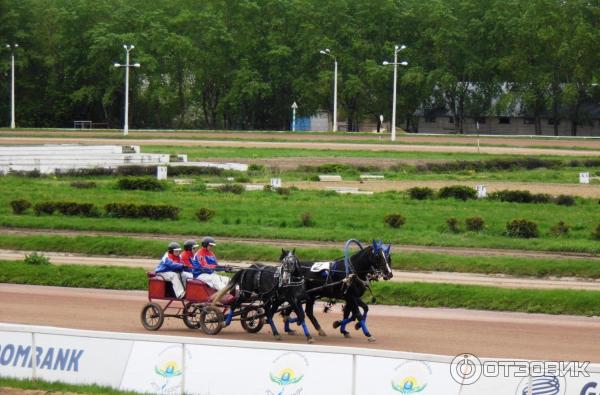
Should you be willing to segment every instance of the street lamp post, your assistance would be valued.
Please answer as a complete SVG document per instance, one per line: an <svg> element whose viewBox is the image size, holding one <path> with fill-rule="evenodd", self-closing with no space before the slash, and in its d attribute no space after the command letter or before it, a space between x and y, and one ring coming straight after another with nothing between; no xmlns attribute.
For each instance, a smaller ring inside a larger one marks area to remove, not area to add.
<svg viewBox="0 0 600 395"><path fill-rule="evenodd" d="M392 120L391 137L391 141L396 141L396 100L397 78L397 65L407 66L408 64L405 60L399 63L397 58L398 52L406 48L405 44L401 46L395 45L394 52L394 62L392 63L385 61L384 60L383 65L394 65L393 90Z"/></svg>
<svg viewBox="0 0 600 395"><path fill-rule="evenodd" d="M337 123L337 74L338 64L337 60L335 56L331 55L330 49L326 48L326 49L320 51L321 54L329 56L333 58L334 60L334 93L333 116L333 132L337 132L338 128Z"/></svg>
<svg viewBox="0 0 600 395"><path fill-rule="evenodd" d="M16 44L8 44L5 46L11 50L11 126L9 126L14 130L16 126L15 115L15 50L20 46Z"/></svg>
<svg viewBox="0 0 600 395"><path fill-rule="evenodd" d="M130 59L129 55L130 51L134 49L134 45L123 45L126 52L126 63L124 64L115 63L114 66L118 68L123 66L125 69L125 103L124 126L124 135L128 135L128 129L129 131L128 122L129 100L129 68L132 67L139 68L141 63L130 64L129 59Z"/></svg>

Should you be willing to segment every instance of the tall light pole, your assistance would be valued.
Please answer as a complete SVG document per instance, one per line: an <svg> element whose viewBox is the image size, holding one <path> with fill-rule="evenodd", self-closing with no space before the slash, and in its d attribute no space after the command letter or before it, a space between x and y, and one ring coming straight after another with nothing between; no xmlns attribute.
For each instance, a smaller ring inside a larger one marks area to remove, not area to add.
<svg viewBox="0 0 600 395"><path fill-rule="evenodd" d="M333 55L331 55L330 49L326 48L326 49L320 51L321 54L329 56L334 59L334 93L333 116L333 132L337 132L338 128L337 123L337 73L338 65L336 57Z"/></svg>
<svg viewBox="0 0 600 395"><path fill-rule="evenodd" d="M139 68L141 63L130 64L129 59L130 59L129 55L130 51L134 49L134 45L123 45L126 52L126 63L122 65L118 63L115 63L114 66L118 68L121 67L125 67L126 72L125 73L125 103L124 126L124 135L128 135L128 129L129 131L128 122L129 98L129 68L134 67Z"/></svg>
<svg viewBox="0 0 600 395"><path fill-rule="evenodd" d="M396 141L396 100L397 78L397 65L407 66L409 64L405 61L398 63L397 55L398 57L398 52L406 48L405 44L401 46L395 45L394 52L394 62L392 63L384 60L383 65L390 65L390 64L394 65L393 90L392 120L391 137L391 141Z"/></svg>
<svg viewBox="0 0 600 395"><path fill-rule="evenodd" d="M9 126L14 130L16 126L15 117L15 50L20 46L16 44L8 44L5 46L11 50L11 126Z"/></svg>

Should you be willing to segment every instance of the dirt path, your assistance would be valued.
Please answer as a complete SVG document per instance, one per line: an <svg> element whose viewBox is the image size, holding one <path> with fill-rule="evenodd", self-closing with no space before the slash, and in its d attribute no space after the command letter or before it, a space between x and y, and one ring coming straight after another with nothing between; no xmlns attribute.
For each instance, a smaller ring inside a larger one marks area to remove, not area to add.
<svg viewBox="0 0 600 395"><path fill-rule="evenodd" d="M318 337L315 344L372 348L449 355L470 352L479 356L532 359L569 360L600 362L600 317L554 316L535 314L471 311L459 309L434 309L382 306L371 306L369 313L369 328L378 341L369 344L360 333L354 331L351 339L345 339L332 329L332 321L340 318L340 305L335 305L333 311L325 315L319 310L317 316L328 333L328 337ZM140 312L146 301L146 291L120 291L0 284L0 321L5 322L95 330L137 333L149 333L143 329L139 320ZM245 333L239 324L235 323L229 328L225 328L217 337L224 339L237 339L263 341L273 341L267 328L254 335ZM180 320L168 319L157 335L204 336L201 332L187 329ZM306 343L302 336L285 336L283 341L289 343Z"/></svg>
<svg viewBox="0 0 600 395"><path fill-rule="evenodd" d="M505 288L546 289L566 289L600 291L600 280L575 278L548 278L544 279L519 277L499 274L488 274L441 272L418 272L393 270L394 276L391 281L401 283L414 282L458 284L463 285L478 285ZM157 259L114 256L92 256L79 254L48 252L42 252L48 257L52 263L57 265L74 264L97 266L103 265L136 268L142 268L150 272L156 267ZM0 260L23 260L28 252L9 250L0 250ZM224 265L231 265L247 268L252 262L226 261L220 261ZM260 262L276 266L276 262Z"/></svg>
<svg viewBox="0 0 600 395"><path fill-rule="evenodd" d="M463 145L425 145L411 144L399 145L364 143L359 144L353 143L325 142L285 142L206 140L174 139L137 139L85 138L56 138L14 137L0 137L0 144L7 145L30 144L72 144L76 143L88 145L104 144L121 145L178 145L212 147L275 148L307 149L365 151L421 152L477 153L488 154L533 155L576 156L600 156L600 150L582 150L539 148L507 147L490 147L486 146L479 149L475 146Z"/></svg>
<svg viewBox="0 0 600 395"><path fill-rule="evenodd" d="M577 259L596 260L600 261L600 255L571 252L552 252L486 248L452 247L426 246L402 244L394 247L404 252L425 252L472 256L509 256L527 258L552 259ZM0 227L0 234L25 236L32 235L50 235L71 237L84 236L102 236L125 237L140 239L162 240L166 241L192 239L197 238L199 235L185 235L117 232L113 231L82 230L26 229ZM337 241L331 242L323 241L257 238L225 237L219 235L218 240L225 242L269 245L281 248L320 248L324 247L339 248L342 255L343 241Z"/></svg>
<svg viewBox="0 0 600 395"><path fill-rule="evenodd" d="M245 140L260 139L299 141L313 140L330 141L359 141L380 140L384 142L389 141L389 135L385 134L356 135L351 133L331 134L275 132L266 133L256 132L222 132L200 131L130 131L128 136L140 138L164 138L229 139L241 139ZM600 137L590 138L585 137L575 138L536 137L524 136L520 137L480 136L480 145L497 145L519 147L558 147L592 149L600 149ZM473 135L458 136L399 134L396 141L400 144L412 143L477 145L477 137ZM102 131L98 130L90 131L58 130L53 131L27 130L12 131L8 130L1 130L0 136L25 136L29 137L44 136L51 134L61 134L76 137L83 137L98 136L116 138L122 138L122 131Z"/></svg>
<svg viewBox="0 0 600 395"><path fill-rule="evenodd" d="M367 181L363 182L359 181L325 182L299 181L286 182L284 186L293 186L303 189L322 190L326 189L349 188L357 188L362 191L384 192L385 191L400 191L415 187L429 187L435 189L439 189L446 186L457 185L467 185L475 188L476 185L485 185L487 189L488 193L500 190L527 190L533 193L544 193L556 196L563 194L578 196L589 198L600 198L600 184L572 184L521 182L476 181L454 181Z"/></svg>

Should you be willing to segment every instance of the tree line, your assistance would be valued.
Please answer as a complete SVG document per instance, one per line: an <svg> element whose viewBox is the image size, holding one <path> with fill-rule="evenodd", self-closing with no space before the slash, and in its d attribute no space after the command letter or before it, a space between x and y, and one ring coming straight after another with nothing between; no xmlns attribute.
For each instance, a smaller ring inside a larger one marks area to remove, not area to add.
<svg viewBox="0 0 600 395"><path fill-rule="evenodd" d="M320 110L332 111L333 59L318 52L328 47L339 62L338 87L339 119L356 131L360 120L391 115L393 67L381 65L383 60L393 61L394 44L407 45L398 55L410 65L399 68L398 97L398 124L417 128L415 112L449 111L455 120L456 132L462 132L465 118L518 113L534 119L537 132L541 132L541 117L572 121L572 133L590 123L595 106L600 102L600 89L595 84L599 78L600 0L204 0L0 0L0 75L0 124L9 125L10 51L3 44L16 42L17 116L18 126L71 127L74 119L88 119L118 127L122 124L124 92L124 71L112 65L125 62L123 44L135 44L131 57L143 66L130 72L130 125L135 128L290 129L292 102L298 102L300 115L310 115Z"/></svg>

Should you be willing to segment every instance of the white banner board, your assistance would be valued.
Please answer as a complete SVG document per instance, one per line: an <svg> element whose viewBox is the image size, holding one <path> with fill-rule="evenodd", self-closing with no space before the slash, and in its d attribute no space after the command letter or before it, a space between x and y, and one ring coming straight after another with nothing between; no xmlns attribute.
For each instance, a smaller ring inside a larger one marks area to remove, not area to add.
<svg viewBox="0 0 600 395"><path fill-rule="evenodd" d="M265 350L245 348L191 345L186 347L186 379L185 388L187 393L216 395L243 394L247 395L310 394L346 395L352 393L352 356L326 353L288 351L284 350Z"/></svg>
<svg viewBox="0 0 600 395"><path fill-rule="evenodd" d="M31 348L32 340L32 334L20 332L3 332L0 332L0 376L18 378L22 379L31 378L33 373L32 368Z"/></svg>
<svg viewBox="0 0 600 395"><path fill-rule="evenodd" d="M77 384L91 383L118 388L129 356L133 341L108 339L40 334L35 334L35 341L37 358L36 377L48 381L58 381Z"/></svg>
<svg viewBox="0 0 600 395"><path fill-rule="evenodd" d="M590 179L589 172L583 172L579 173L579 180L580 184L588 184L590 183Z"/></svg>
<svg viewBox="0 0 600 395"><path fill-rule="evenodd" d="M415 393L424 394L431 394L458 395L460 391L460 385L451 378L449 364L425 361L364 356L356 356L356 394L374 395L395 394L410 394Z"/></svg>

